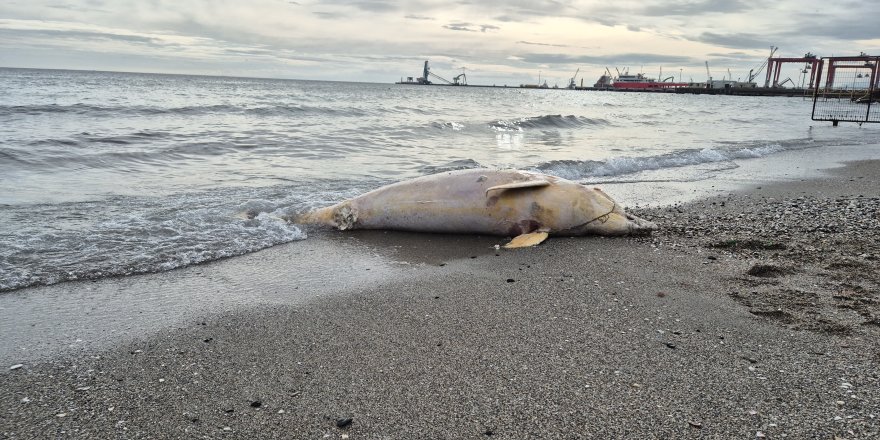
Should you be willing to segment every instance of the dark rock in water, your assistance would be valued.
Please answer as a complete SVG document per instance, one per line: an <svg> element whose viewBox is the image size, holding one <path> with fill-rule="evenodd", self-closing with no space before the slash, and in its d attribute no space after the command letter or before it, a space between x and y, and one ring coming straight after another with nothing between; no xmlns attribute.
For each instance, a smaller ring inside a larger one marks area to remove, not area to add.
<svg viewBox="0 0 880 440"><path fill-rule="evenodd" d="M664 344L671 349L676 349L676 345L674 343L668 342Z"/></svg>
<svg viewBox="0 0 880 440"><path fill-rule="evenodd" d="M258 400L250 402L250 406L253 408L259 408L262 406L262 402Z"/></svg>
<svg viewBox="0 0 880 440"><path fill-rule="evenodd" d="M508 283L512 283L516 281L515 280L511 278L509 278L506 280Z"/></svg>
<svg viewBox="0 0 880 440"><path fill-rule="evenodd" d="M789 270L775 265L769 264L756 264L750 268L746 273L751 276L768 278L777 277L787 274Z"/></svg>
<svg viewBox="0 0 880 440"><path fill-rule="evenodd" d="M351 425L354 419L350 418L343 418L341 419L337 419L336 424L337 428L345 428Z"/></svg>
<svg viewBox="0 0 880 440"><path fill-rule="evenodd" d="M487 430L483 433L487 436L491 436L494 435L494 431L490 430Z"/></svg>

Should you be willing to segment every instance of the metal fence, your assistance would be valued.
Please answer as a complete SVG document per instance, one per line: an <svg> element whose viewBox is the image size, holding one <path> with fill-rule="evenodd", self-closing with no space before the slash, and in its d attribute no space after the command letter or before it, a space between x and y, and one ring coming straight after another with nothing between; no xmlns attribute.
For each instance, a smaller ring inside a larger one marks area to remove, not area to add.
<svg viewBox="0 0 880 440"><path fill-rule="evenodd" d="M880 79L878 75L880 71L880 57L862 55L857 57L833 57L823 58L824 63L820 65L818 75L820 79L815 86L812 119L819 121L831 121L836 125L840 121L861 123L870 122L880 122ZM822 76L822 68L826 69L826 75Z"/></svg>

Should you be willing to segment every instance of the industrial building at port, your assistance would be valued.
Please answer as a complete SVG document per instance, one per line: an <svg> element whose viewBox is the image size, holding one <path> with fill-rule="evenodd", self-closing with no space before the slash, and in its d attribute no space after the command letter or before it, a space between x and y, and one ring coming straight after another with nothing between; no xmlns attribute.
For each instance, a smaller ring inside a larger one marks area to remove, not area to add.
<svg viewBox="0 0 880 440"><path fill-rule="evenodd" d="M584 78L578 78L579 68L564 87L551 86L540 78L536 84L519 84L519 88L616 91L621 92L651 92L772 96L803 96L814 93L822 82L827 88L869 90L869 96L873 96L880 87L877 57L862 53L858 56L822 58L809 52L801 57L775 57L778 48L772 47L769 55L758 68L751 69L744 80L734 79L729 69L721 79L713 77L708 60L705 64L707 80L703 82L681 82L681 73L677 82L674 75L663 77L661 69L657 79L648 77L642 73L630 74L627 68L622 71L615 68L616 76L608 69L591 85L584 85ZM421 77L402 79L396 84L470 86L464 72L449 80L431 70L429 63L425 61ZM801 65L799 71L802 75L799 85L791 78L780 79L782 67L787 64ZM838 87L839 79L836 74L838 70L854 72L852 86L845 85ZM756 81L765 72L762 85ZM824 84L821 75L827 65Z"/></svg>

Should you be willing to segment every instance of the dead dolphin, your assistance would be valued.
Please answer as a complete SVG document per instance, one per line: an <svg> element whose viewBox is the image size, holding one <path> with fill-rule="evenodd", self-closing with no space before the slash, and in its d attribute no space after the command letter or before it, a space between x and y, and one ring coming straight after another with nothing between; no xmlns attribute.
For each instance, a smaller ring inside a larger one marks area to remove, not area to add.
<svg viewBox="0 0 880 440"><path fill-rule="evenodd" d="M380 229L444 233L468 233L511 236L516 237L504 247L520 247L538 244L551 235L575 236L592 234L610 236L645 233L657 229L655 224L625 212L621 206L598 188L590 188L559 177L518 170L471 169L425 176L385 186L349 200L304 214L294 219L296 223L330 225L341 230L356 229Z"/></svg>

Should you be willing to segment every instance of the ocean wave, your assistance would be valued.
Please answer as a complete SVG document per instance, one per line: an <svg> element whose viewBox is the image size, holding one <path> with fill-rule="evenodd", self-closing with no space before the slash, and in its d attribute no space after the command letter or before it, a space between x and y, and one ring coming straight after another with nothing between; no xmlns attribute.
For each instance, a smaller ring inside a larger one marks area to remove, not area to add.
<svg viewBox="0 0 880 440"><path fill-rule="evenodd" d="M554 175L571 180L577 180L594 177L603 177L618 176L647 171L729 161L738 159L757 158L784 151L785 147L777 142L772 144L723 149L709 148L689 150L683 150L655 156L639 156L635 157L623 156L616 157L601 161L588 160L584 161L568 160L551 161L537 166L532 169L540 172Z"/></svg>
<svg viewBox="0 0 880 440"><path fill-rule="evenodd" d="M430 124L434 128L444 130L461 131L465 126L464 124L457 122L452 121L448 122L434 122Z"/></svg>
<svg viewBox="0 0 880 440"><path fill-rule="evenodd" d="M511 120L501 120L495 121L489 124L490 128L497 131L522 131L526 129L559 128L574 128L588 126L597 126L610 125L609 121L599 118L590 118L579 116L570 115L566 116L558 115L546 115L535 117L528 117Z"/></svg>
<svg viewBox="0 0 880 440"><path fill-rule="evenodd" d="M53 104L11 105L0 105L0 117L21 115L32 116L58 114L68 114L95 117L140 116L159 116L163 115L192 116L220 114L236 114L258 116L297 116L310 115L345 117L360 117L368 115L367 111L353 107L337 108L299 105L241 106L222 104L167 107L138 105L132 106L118 106L96 105L81 103L69 104L71 105Z"/></svg>
<svg viewBox="0 0 880 440"><path fill-rule="evenodd" d="M478 162L470 159L463 159L459 160L456 160L442 164L436 165L427 165L419 168L419 172L425 175L435 174L445 172L469 169L483 168L485 167Z"/></svg>
<svg viewBox="0 0 880 440"><path fill-rule="evenodd" d="M290 214L292 208L265 200L251 200L225 207L210 207L186 208L192 198L185 197L175 207L166 206L170 201L155 201L144 206L135 201L128 201L130 213L118 212L113 218L101 220L95 217L101 208L88 203L50 207L52 214L43 213L47 217L65 217L65 224L71 224L69 210L82 216L81 224L89 230L42 228L36 231L26 227L10 233L19 237L4 237L5 246L0 251L0 292L38 285L50 285L58 282L160 272L252 252L279 244L303 239L307 236L297 227L281 219Z"/></svg>

